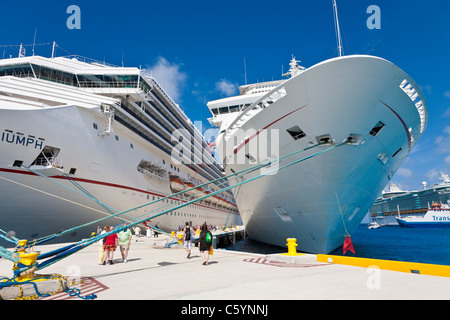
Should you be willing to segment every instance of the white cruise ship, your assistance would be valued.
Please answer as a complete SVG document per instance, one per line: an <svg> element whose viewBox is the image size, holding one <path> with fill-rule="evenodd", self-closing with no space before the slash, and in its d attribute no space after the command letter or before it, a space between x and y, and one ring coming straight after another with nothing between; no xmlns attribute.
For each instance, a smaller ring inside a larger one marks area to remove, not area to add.
<svg viewBox="0 0 450 320"><path fill-rule="evenodd" d="M390 184L388 192L383 192L381 196L376 199L372 207L370 208L369 213L371 220L382 221L386 224L391 225L398 225L398 217L411 216L423 217L429 210L430 206L434 203L450 204L450 179L448 175L441 172L441 182L430 185L422 181L423 189L419 190L404 191L399 189L395 184Z"/></svg>
<svg viewBox="0 0 450 320"><path fill-rule="evenodd" d="M301 67L295 59L290 62L289 79L240 86L240 95L209 102L208 106L213 116L209 121L219 129L216 145L227 174L240 171L262 163L271 163L270 167L254 171L243 178L249 180L261 174L266 175L232 190L247 232L252 239L284 247L288 238L296 238L300 252L329 253L343 244L346 235L351 235L424 132L428 118L426 101L419 87L412 78L394 64L382 58L364 55L350 55L329 59L308 68ZM300 161L294 165L281 169L294 161Z"/></svg>
<svg viewBox="0 0 450 320"><path fill-rule="evenodd" d="M223 168L216 163L204 138L181 109L165 92L152 77L137 68L116 67L76 57L21 57L0 60L0 229L5 232L14 231L17 238L28 239L39 238L171 195L181 190L223 177ZM242 223L230 191L152 219L151 224L167 231L176 230L188 220L193 224L234 225ZM155 210L165 210L171 205L187 203L189 195L181 195L129 212L125 215L106 220L100 225L121 223ZM59 240L74 241L90 235L98 225L93 225ZM222 188L221 182L217 183L192 195L196 197Z"/></svg>

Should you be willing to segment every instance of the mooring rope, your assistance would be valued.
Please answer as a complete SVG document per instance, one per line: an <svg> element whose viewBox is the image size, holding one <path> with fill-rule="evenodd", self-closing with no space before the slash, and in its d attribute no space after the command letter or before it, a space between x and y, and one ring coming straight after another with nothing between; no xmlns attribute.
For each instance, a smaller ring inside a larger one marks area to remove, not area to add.
<svg viewBox="0 0 450 320"><path fill-rule="evenodd" d="M204 183L161 198L148 203L143 204L127 210L118 212L96 220L68 229L60 231L60 232L37 239L35 243L39 244L63 235L77 230L100 222L104 220L119 216L127 213L168 199L189 192L194 191L198 188L201 188L210 184L218 182L223 180L222 185L228 181L224 179L229 179L234 177L234 179L257 170L264 167L278 162L286 158L294 155L314 148L324 144L316 144L293 152L276 159L268 161L234 173ZM77 191L45 175L30 168L22 165L23 167L36 174L50 180L83 196L93 200L99 204L118 211L118 210L106 205L94 197L91 197L86 194ZM76 204L76 202L51 194L41 190L40 190L27 186L26 187L31 188L50 195ZM140 217L147 215L161 209L160 207L142 215ZM189 199L199 193L198 192L186 198ZM133 216L126 215L133 220L136 220ZM95 209L85 206L94 211ZM4 178L9 181L14 182L14 181ZM78 205L84 206L82 203ZM103 211L95 210L104 213ZM220 193L224 191L223 188Z"/></svg>
<svg viewBox="0 0 450 320"><path fill-rule="evenodd" d="M276 168L263 174L258 175L247 180L243 180L235 184L231 185L219 190L179 205L172 208L142 219L138 219L135 221L118 227L104 234L98 235L86 240L82 243L72 246L68 249L58 254L54 257L40 263L36 263L30 266L25 266L16 270L15 273L19 274L35 266L38 271L61 260L70 255L75 253L84 248L108 236L139 224L167 213L184 207L220 193L253 181L260 178L291 166L317 156L341 146L347 144L347 140L343 142L303 158L294 161L278 168ZM264 166L273 163L271 160L269 163L264 164ZM134 209L125 210L124 212L128 212ZM280 161L281 158L276 160L276 161ZM247 169L242 171L248 171Z"/></svg>
<svg viewBox="0 0 450 320"><path fill-rule="evenodd" d="M120 226L102 235L99 235L86 240L86 241L75 246L68 250L57 255L53 258L36 265L38 270L42 269L61 260L70 255L96 242L101 239L113 234L134 226L147 220L155 218L171 211L179 209L219 193L225 191L235 188L275 172L281 170L329 151L341 146L347 143L347 141L343 142L343 143L335 145L306 157L294 161L278 168L272 170L264 174L258 175L247 180L244 180L233 185L228 186L223 189L216 191L204 196L187 202L188 203L181 204L175 207L158 213L146 218L137 220L128 224ZM29 266L17 271L22 272L32 267Z"/></svg>

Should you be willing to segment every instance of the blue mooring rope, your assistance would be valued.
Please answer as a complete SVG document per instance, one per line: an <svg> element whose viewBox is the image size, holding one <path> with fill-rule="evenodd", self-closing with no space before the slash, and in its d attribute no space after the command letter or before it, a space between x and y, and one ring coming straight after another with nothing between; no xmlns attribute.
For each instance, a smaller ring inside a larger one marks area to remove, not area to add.
<svg viewBox="0 0 450 320"><path fill-rule="evenodd" d="M345 141L341 143L300 159L294 161L285 165L260 175L251 178L247 180L243 180L238 183L229 186L199 198L189 201L185 203L163 211L143 219L138 219L131 223L120 226L112 231L105 233L106 234L96 236L81 242L73 248L60 253L53 258L47 260L37 265L38 269L39 270L52 264L80 250L105 237L148 220L162 215L174 210L184 207L202 200L217 194L237 187L260 178L264 176L306 160L324 153L347 143L349 141ZM292 153L279 158L274 161L263 164L258 166L266 166L280 161L281 159L317 146L315 145ZM117 213L116 215L126 213L133 210L153 203L153 202ZM19 269L20 272L27 271L31 266ZM242 170L241 174L245 171L253 171L254 167L249 169ZM238 173L227 176L229 177L237 174ZM220 178L215 180L216 181L224 178ZM211 182L203 184L204 185L211 183ZM186 190L178 193L186 192ZM165 198L171 197L169 196Z"/></svg>

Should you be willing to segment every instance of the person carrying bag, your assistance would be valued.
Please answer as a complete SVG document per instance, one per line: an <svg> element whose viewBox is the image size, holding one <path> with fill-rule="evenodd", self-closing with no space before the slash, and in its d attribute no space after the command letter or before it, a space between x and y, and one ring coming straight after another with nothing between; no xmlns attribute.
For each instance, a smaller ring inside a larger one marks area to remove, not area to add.
<svg viewBox="0 0 450 320"><path fill-rule="evenodd" d="M205 222L201 227L201 230L199 238L199 248L203 261L202 265L208 266L209 257L210 253L212 256L212 235L210 231L209 231Z"/></svg>

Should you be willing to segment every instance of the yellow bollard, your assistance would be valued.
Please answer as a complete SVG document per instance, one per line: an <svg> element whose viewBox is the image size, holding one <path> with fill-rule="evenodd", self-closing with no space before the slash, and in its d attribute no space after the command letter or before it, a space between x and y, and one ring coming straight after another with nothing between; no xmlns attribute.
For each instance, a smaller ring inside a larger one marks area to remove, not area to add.
<svg viewBox="0 0 450 320"><path fill-rule="evenodd" d="M26 266L30 266L35 263L37 258L39 254L39 252L32 252L28 253L21 253L19 256L21 263Z"/></svg>
<svg viewBox="0 0 450 320"><path fill-rule="evenodd" d="M25 248L27 244L28 241L26 240L19 240L18 242L18 246L16 247L16 251L18 254L23 253L27 252L26 251Z"/></svg>
<svg viewBox="0 0 450 320"><path fill-rule="evenodd" d="M19 256L21 264L25 265L26 266L30 266L36 263L36 260L39 254L39 252L31 252L29 253L20 253ZM38 267L34 266L33 267L21 273L16 279L18 281L27 281L31 280L35 278L35 272L37 268Z"/></svg>
<svg viewBox="0 0 450 320"><path fill-rule="evenodd" d="M287 254L282 254L284 255L293 256L302 255L298 253L297 254L296 247L298 246L296 242L298 240L294 238L288 238L287 240L288 252Z"/></svg>
<svg viewBox="0 0 450 320"><path fill-rule="evenodd" d="M19 240L18 243L15 254L19 257L21 264L28 267L34 265L40 253L38 252L27 252L26 248L28 241L26 240ZM36 278L35 271L37 271L37 267L33 266L25 271L15 278L15 280L20 282L25 281L33 280ZM16 263L13 268L13 271L17 269Z"/></svg>

